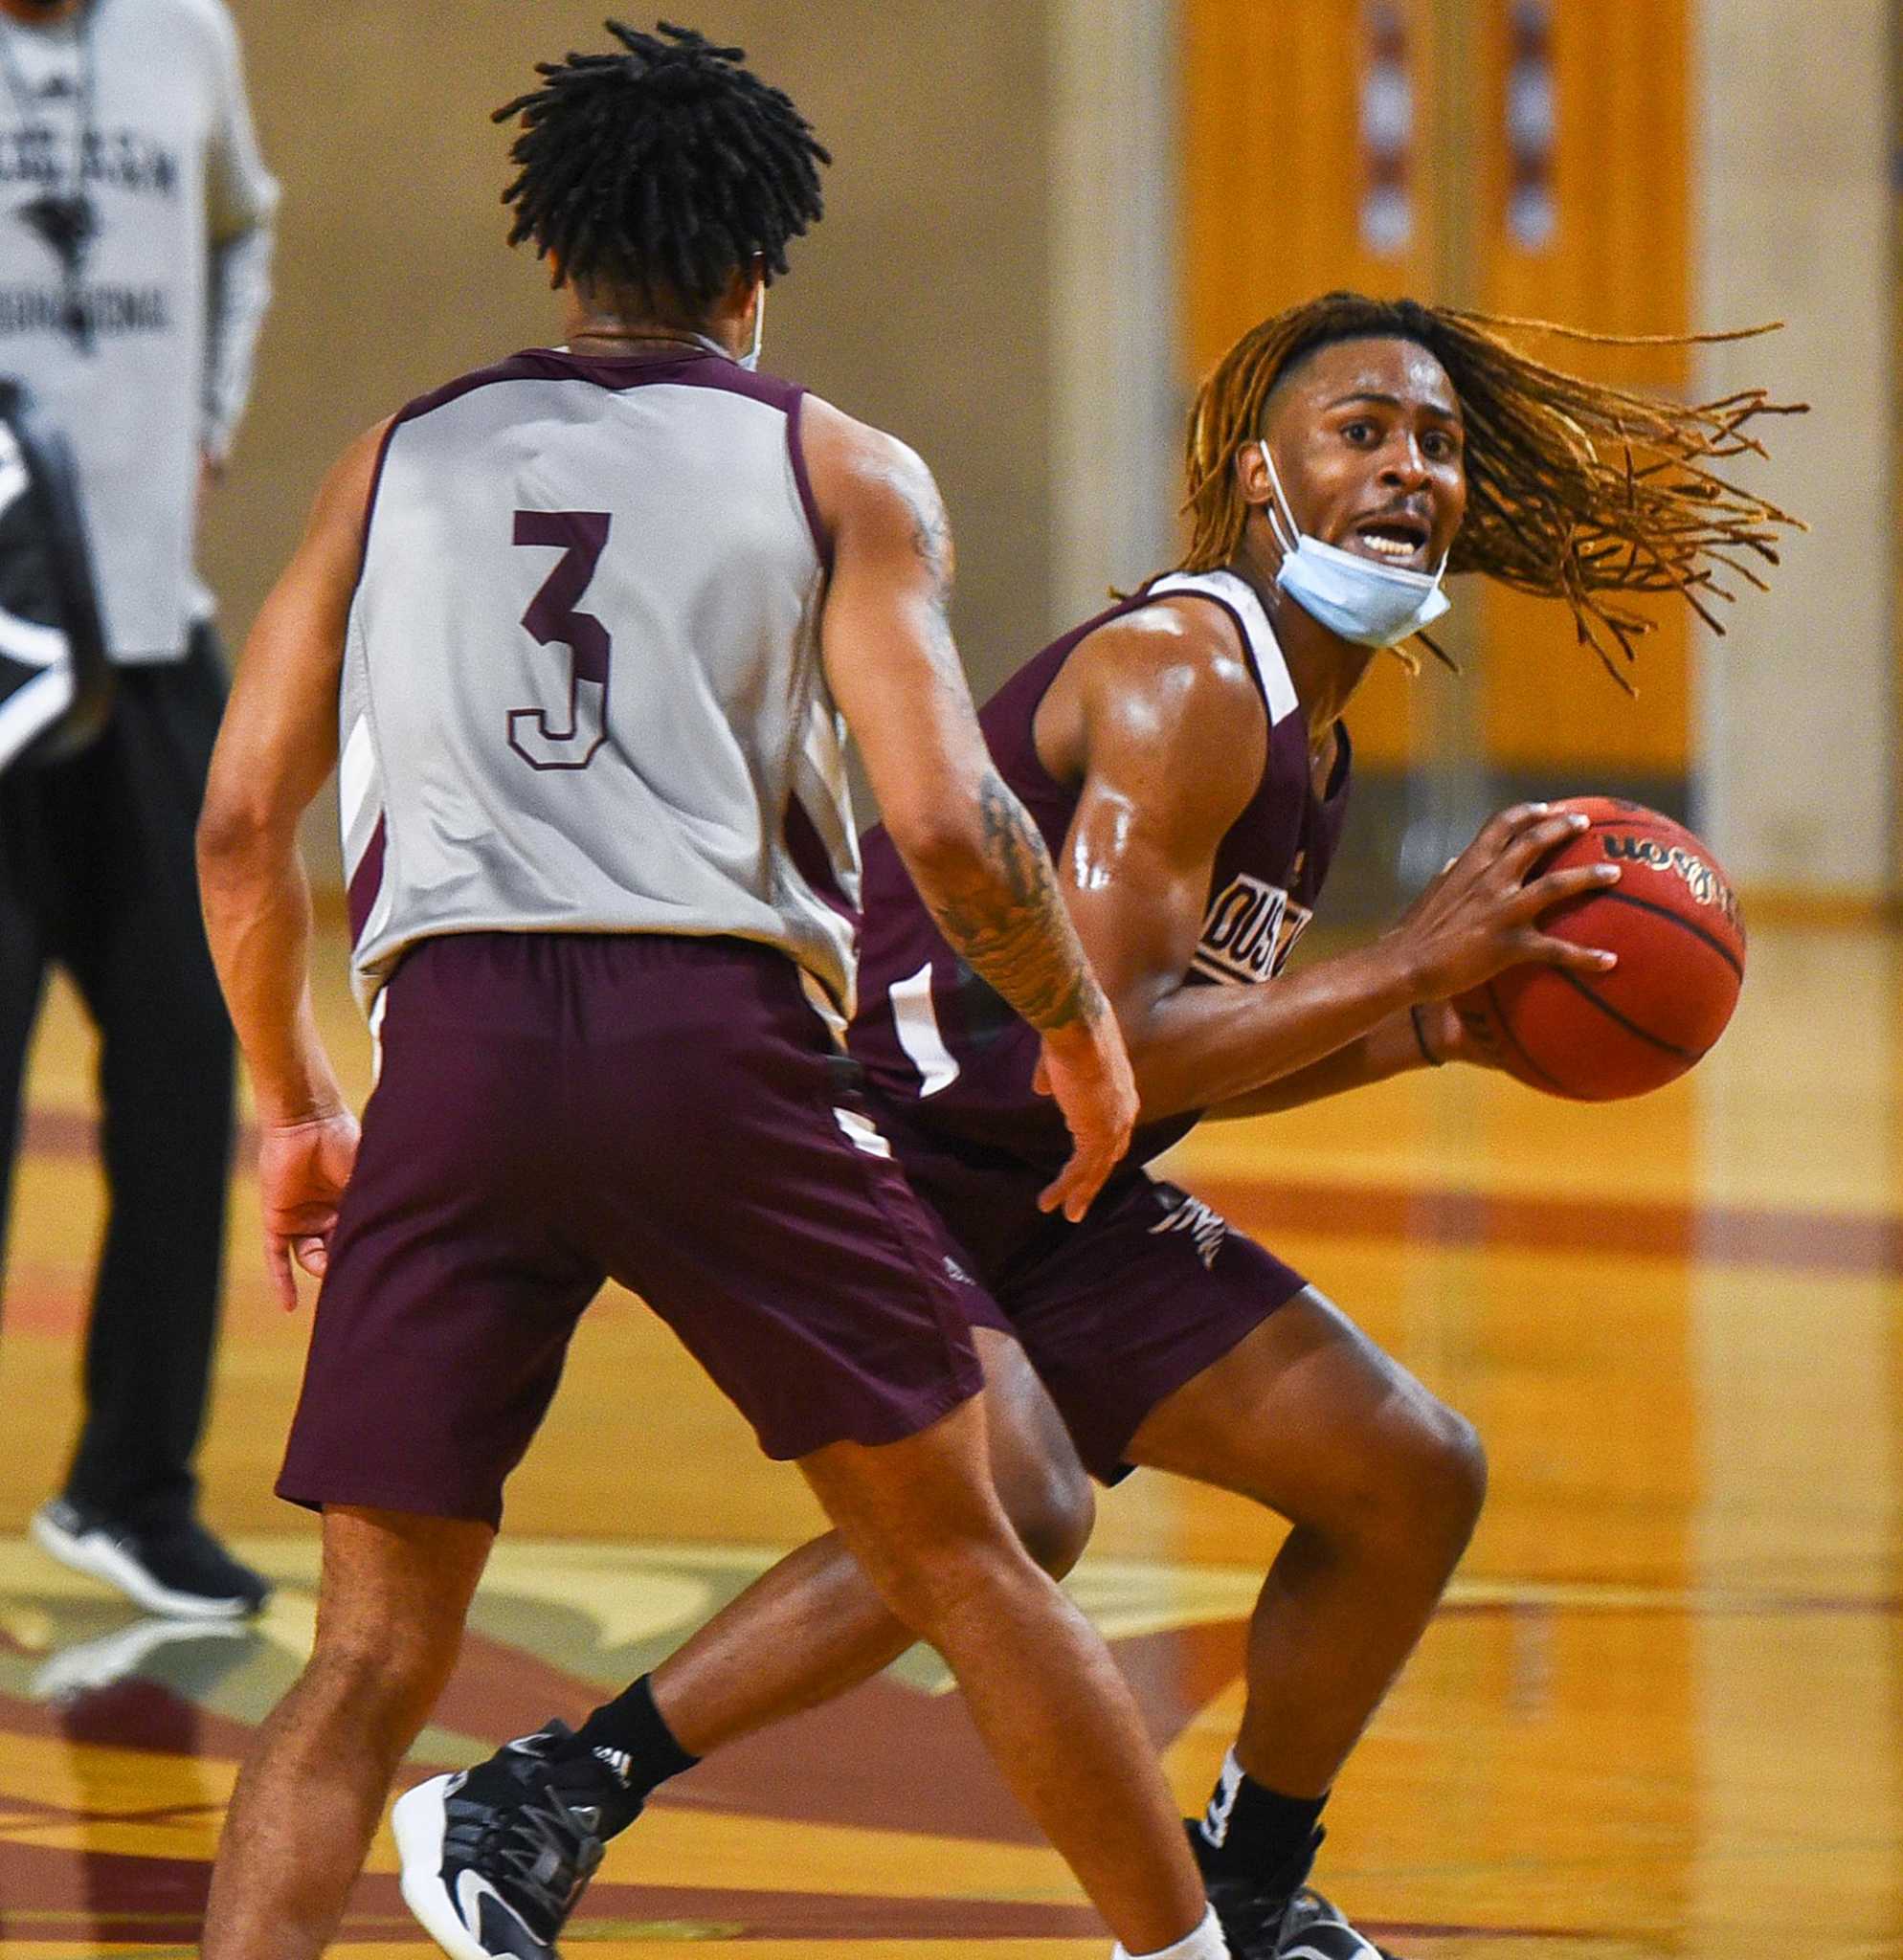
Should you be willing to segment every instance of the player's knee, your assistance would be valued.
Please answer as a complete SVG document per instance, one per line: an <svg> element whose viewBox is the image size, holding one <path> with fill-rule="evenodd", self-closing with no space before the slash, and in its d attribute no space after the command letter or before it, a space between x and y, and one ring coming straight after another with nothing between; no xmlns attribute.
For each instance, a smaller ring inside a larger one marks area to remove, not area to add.
<svg viewBox="0 0 1903 1960"><path fill-rule="evenodd" d="M317 1641L306 1670L306 1685L325 1701L347 1709L370 1734L401 1737L406 1742L420 1728L453 1668L458 1642L427 1629L391 1629L379 1639L342 1638Z"/></svg>
<svg viewBox="0 0 1903 1960"><path fill-rule="evenodd" d="M1087 1544L1095 1522L1095 1498L1086 1473L1074 1460L1068 1463L1042 1462L997 1481L998 1496L1022 1547L1042 1570L1054 1577L1063 1577L1073 1569Z"/></svg>
<svg viewBox="0 0 1903 1960"><path fill-rule="evenodd" d="M885 1564L878 1583L889 1608L915 1635L937 1646L946 1629L974 1614L985 1614L999 1593L1032 1573L1025 1549L1001 1524L994 1535L980 1532L906 1546Z"/></svg>
<svg viewBox="0 0 1903 1960"><path fill-rule="evenodd" d="M1350 1427L1334 1438L1333 1476L1312 1481L1303 1503L1284 1511L1293 1522L1400 1570L1431 1570L1440 1580L1452 1570L1470 1536L1484 1502L1487 1480L1486 1455L1476 1432L1465 1418L1417 1389L1385 1401L1373 1420Z"/></svg>
<svg viewBox="0 0 1903 1960"><path fill-rule="evenodd" d="M1465 1417L1436 1400L1412 1413L1411 1435L1400 1470L1400 1487L1405 1493L1413 1528L1424 1532L1450 1554L1449 1563L1464 1550L1480 1515L1487 1493L1488 1468L1485 1450L1477 1432Z"/></svg>

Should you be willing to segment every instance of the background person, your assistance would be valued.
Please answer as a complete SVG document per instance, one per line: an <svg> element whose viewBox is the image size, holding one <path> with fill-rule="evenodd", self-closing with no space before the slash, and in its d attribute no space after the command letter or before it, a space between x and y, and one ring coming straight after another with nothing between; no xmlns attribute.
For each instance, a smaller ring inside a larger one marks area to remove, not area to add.
<svg viewBox="0 0 1903 1960"><path fill-rule="evenodd" d="M267 1589L197 1523L192 1460L203 1424L217 1318L233 1110L232 1038L199 921L191 840L226 689L208 597L192 572L198 500L230 451L266 307L275 187L260 159L245 97L235 31L220 0L0 0L0 371L20 378L75 452L117 695L103 735L71 761L0 774L0 1214L18 1141L23 1063L50 966L69 972L99 1032L101 1147L110 1202L83 1361L85 1419L62 1491L34 1517L35 1538L63 1562L110 1581L151 1612L222 1617L257 1610Z"/></svg>

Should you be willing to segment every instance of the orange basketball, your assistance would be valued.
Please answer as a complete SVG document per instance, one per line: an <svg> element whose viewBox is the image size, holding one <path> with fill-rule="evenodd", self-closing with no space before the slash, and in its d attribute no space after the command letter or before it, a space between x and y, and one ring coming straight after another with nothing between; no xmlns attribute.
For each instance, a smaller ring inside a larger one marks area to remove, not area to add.
<svg viewBox="0 0 1903 1960"><path fill-rule="evenodd" d="M1521 1081L1554 1095L1591 1102L1647 1093L1684 1074L1714 1044L1732 1015L1744 974L1745 935L1736 899L1713 854L1697 836L1663 814L1620 799L1585 795L1555 804L1554 809L1584 812L1592 826L1542 861L1541 872L1611 861L1622 869L1618 885L1565 902L1541 917L1541 927L1556 936L1617 953L1619 965L1605 974L1581 974L1532 964L1510 969L1453 1001L1466 1034Z"/></svg>

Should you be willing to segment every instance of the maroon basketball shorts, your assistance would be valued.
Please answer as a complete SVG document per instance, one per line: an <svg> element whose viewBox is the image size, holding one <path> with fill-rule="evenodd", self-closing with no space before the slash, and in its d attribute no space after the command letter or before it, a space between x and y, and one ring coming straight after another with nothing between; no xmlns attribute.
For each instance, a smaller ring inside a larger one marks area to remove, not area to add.
<svg viewBox="0 0 1903 1960"><path fill-rule="evenodd" d="M1223 1356L1308 1281L1188 1192L1134 1168L1117 1171L1079 1225L1037 1210L1036 1195L1050 1174L1014 1155L923 1131L905 1107L876 1095L872 1102L882 1132L892 1140L909 1183L940 1220L958 1258L965 1310L974 1325L997 1327L1018 1339L1059 1410L1087 1470L1102 1481L1115 1484L1134 1467L1125 1455L1131 1438L1153 1410Z"/></svg>
<svg viewBox="0 0 1903 1960"><path fill-rule="evenodd" d="M874 1445L918 1433L980 1387L965 1289L949 1277L946 1243L870 1121L788 957L732 938L478 933L428 941L406 958L387 988L380 1071L317 1305L307 1369L278 1492L307 1505L351 1504L498 1522L504 1481L523 1455L555 1390L575 1321L609 1276L643 1297L752 1424L768 1456L791 1459L844 1438ZM640 1384L629 1384L629 1437L638 1431Z"/></svg>

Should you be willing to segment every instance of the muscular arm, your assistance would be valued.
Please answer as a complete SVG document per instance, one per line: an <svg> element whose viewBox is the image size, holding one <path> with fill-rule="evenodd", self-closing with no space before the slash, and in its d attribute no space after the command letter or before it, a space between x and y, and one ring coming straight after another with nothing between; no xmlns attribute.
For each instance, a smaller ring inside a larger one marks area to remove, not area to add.
<svg viewBox="0 0 1903 1960"><path fill-rule="evenodd" d="M1036 825L992 765L947 619L954 557L942 503L928 469L906 446L813 401L806 412L807 455L821 510L833 530L836 558L821 628L827 679L861 749L888 833L947 941L1032 1026L1048 1036L1099 1020L1108 1011L1061 899L1053 866Z"/></svg>
<svg viewBox="0 0 1903 1960"><path fill-rule="evenodd" d="M1119 1017L1131 1054L1145 1120L1229 1104L1340 1055L1341 1061L1305 1080L1312 1095L1353 1086L1380 1053L1342 1054L1422 997L1407 959L1385 941L1258 986L1189 986L1184 983L1201 928L1217 849L1256 790L1265 755L1266 718L1231 626L1218 611L1193 599L1154 606L1103 628L1080 648L1040 716L1040 744L1061 773L1082 777L1082 792L1061 865L1071 914Z"/></svg>
<svg viewBox="0 0 1903 1960"><path fill-rule="evenodd" d="M342 1109L343 1097L316 1029L306 978L311 902L296 842L299 818L335 764L337 700L346 624L357 572L369 486L381 428L353 443L325 481L301 546L262 609L246 647L218 740L197 838L201 896L213 955L251 1072L261 1120L268 1125L295 1125Z"/></svg>
<svg viewBox="0 0 1903 1960"><path fill-rule="evenodd" d="M1457 1017L1445 1003L1434 1003L1420 1009L1424 1051L1408 1013L1394 1014L1326 1058L1281 1078L1257 1090L1210 1108L1206 1115L1215 1120L1243 1119L1285 1111L1426 1067L1459 1059L1475 1059L1461 1036Z"/></svg>

